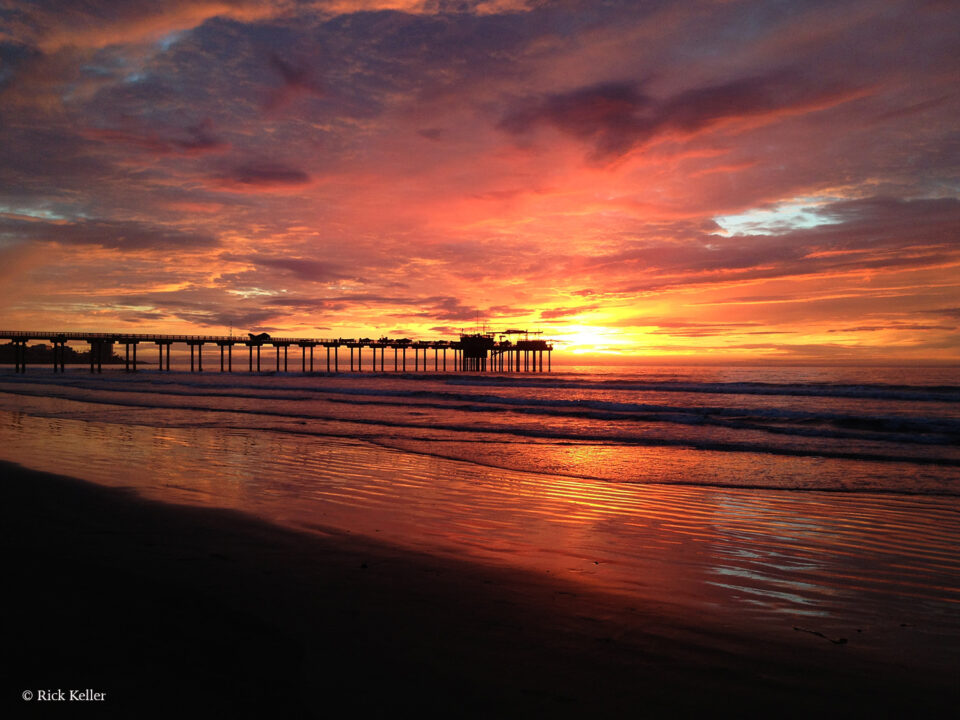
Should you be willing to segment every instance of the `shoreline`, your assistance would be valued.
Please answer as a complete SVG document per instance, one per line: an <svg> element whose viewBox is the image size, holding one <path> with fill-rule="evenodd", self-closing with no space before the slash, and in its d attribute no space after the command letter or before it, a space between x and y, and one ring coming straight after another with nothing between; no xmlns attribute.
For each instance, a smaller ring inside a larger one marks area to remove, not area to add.
<svg viewBox="0 0 960 720"><path fill-rule="evenodd" d="M901 667L893 657L869 655L813 634L737 624L733 615L685 617L677 606L593 591L582 585L532 572L432 556L320 527L315 535L282 528L236 511L174 505L145 500L132 493L4 464L2 536L9 562L8 652L13 662L7 695L21 713L41 705L20 700L22 689L91 689L108 693L103 704L87 704L100 716L158 715L189 707L191 713L258 710L293 717L320 716L342 707L364 716L391 715L404 708L416 713L482 717L523 714L613 717L703 711L734 702L745 712L775 711L781 716L848 712L946 709L960 698L955 667Z"/></svg>

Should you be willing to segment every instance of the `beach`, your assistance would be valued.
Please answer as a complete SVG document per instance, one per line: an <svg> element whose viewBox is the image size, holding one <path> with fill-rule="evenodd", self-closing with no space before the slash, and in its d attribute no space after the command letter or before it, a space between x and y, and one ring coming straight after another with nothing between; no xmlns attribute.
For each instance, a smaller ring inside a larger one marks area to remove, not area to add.
<svg viewBox="0 0 960 720"><path fill-rule="evenodd" d="M24 378L0 377L0 459L4 460L3 537L11 578L5 635L15 661L7 683L18 717L59 702L39 699L39 690L89 690L102 700L70 702L71 710L116 717L259 713L286 717L418 715L611 717L694 715L729 706L746 716L945 714L960 697L960 550L960 500L955 496L950 385L800 384L796 376L761 385L706 378L564 375L530 388L517 378L265 376L39 373ZM670 482L618 482L602 475L623 469ZM694 424L712 447L685 445ZM842 453L836 435L864 433Z"/></svg>
<svg viewBox="0 0 960 720"><path fill-rule="evenodd" d="M476 717L538 715L666 716L733 706L739 714L824 715L899 710L914 713L945 711L957 700L957 666L947 661L953 648L918 665L910 654L915 629L902 628L891 655L857 651L856 639L826 638L791 628L761 628L726 617L678 615L668 604L642 603L539 575L416 554L344 534L304 536L234 512L151 503L127 493L5 465L3 534L14 581L7 636L12 659L11 688L90 688L107 693L95 713L144 716L187 707L189 716L257 710L288 717L329 715L333 710L383 716L403 711ZM18 716L38 707L20 705Z"/></svg>

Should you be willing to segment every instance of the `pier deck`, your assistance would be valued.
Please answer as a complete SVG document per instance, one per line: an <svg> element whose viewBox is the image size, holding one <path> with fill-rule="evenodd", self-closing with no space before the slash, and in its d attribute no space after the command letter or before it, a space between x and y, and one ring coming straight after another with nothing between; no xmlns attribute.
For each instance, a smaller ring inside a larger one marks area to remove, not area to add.
<svg viewBox="0 0 960 720"><path fill-rule="evenodd" d="M49 341L52 346L54 371L65 371L66 345L70 342L89 343L90 372L102 372L102 365L111 359L114 345L125 345L124 363L126 372L137 371L137 346L143 342L157 345L159 371L170 371L170 347L176 344L190 347L190 372L203 372L203 346L212 345L219 347L219 368L221 372L233 372L233 347L247 346L247 372L289 372L289 347L294 346L301 348L300 372L316 372L338 373L349 367L350 372L364 372L364 351L368 349L368 368L374 372L517 372L538 373L551 371L553 344L544 340L497 340L493 334L462 334L459 340L370 339L273 337L263 334L246 337L211 335L182 335L139 333L97 333L81 332L0 330L0 340L9 340L14 346L16 372L26 372L27 346L31 341ZM274 368L264 368L261 355L263 346L275 347ZM326 358L315 359L315 348L323 348ZM392 349L393 363L387 363L387 349ZM341 350L349 350L349 366L345 354L341 357ZM407 352L413 350L412 363L408 362ZM544 369L544 352L547 361Z"/></svg>

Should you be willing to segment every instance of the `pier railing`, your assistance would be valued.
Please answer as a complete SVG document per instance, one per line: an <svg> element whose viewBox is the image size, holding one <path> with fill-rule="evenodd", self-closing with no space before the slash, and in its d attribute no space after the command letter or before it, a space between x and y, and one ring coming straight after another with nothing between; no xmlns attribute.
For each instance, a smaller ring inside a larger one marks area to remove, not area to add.
<svg viewBox="0 0 960 720"><path fill-rule="evenodd" d="M413 351L412 372L430 372L428 352L433 351L432 372L448 372L447 351L453 352L449 368L456 372L544 372L544 352L547 356L546 372L552 369L552 344L544 340L497 341L490 335L461 335L460 340L367 339L274 337L264 334L243 336L162 334L150 333L0 330L0 340L10 340L14 346L16 372L26 372L27 346L31 340L46 340L52 344L54 370L65 371L66 344L72 340L90 344L89 360L91 372L101 372L103 363L111 361L113 344L125 345L125 370L137 371L137 346L141 343L155 343L159 350L159 370L170 369L170 349L172 344L186 344L190 350L190 371L203 371L203 346L207 344L219 346L221 371L233 372L233 346L243 345L248 347L247 370L261 372L261 348L266 345L276 348L275 372L281 372L281 349L283 353L283 372L289 371L288 351L291 344L301 347L301 371L307 372L309 349L309 372L315 372L315 348L322 347L326 352L326 372L341 372L340 349L349 349L349 371L363 372L363 349L372 350L372 371L378 371L378 351L380 372L387 372L386 349L393 349L393 372L408 372L407 350Z"/></svg>

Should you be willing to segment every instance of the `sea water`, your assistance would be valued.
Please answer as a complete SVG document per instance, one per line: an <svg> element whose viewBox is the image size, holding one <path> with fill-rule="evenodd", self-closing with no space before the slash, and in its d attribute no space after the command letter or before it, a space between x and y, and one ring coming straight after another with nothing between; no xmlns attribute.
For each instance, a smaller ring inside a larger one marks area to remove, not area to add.
<svg viewBox="0 0 960 720"><path fill-rule="evenodd" d="M154 499L239 509L300 530L366 536L415 550L551 573L605 591L772 617L816 619L819 628L848 633L854 624L892 632L928 633L933 643L960 636L960 371L949 368L606 368L566 368L547 374L380 373L291 374L77 371L58 374L43 368L0 375L0 457L32 467L135 490Z"/></svg>
<svg viewBox="0 0 960 720"><path fill-rule="evenodd" d="M751 368L626 369L591 368L540 375L354 373L334 376L171 373L43 374L1 378L0 390L10 394L1 407L26 410L34 415L163 427L212 427L342 438L497 467L629 483L657 483L957 495L960 488L960 372L951 369Z"/></svg>

